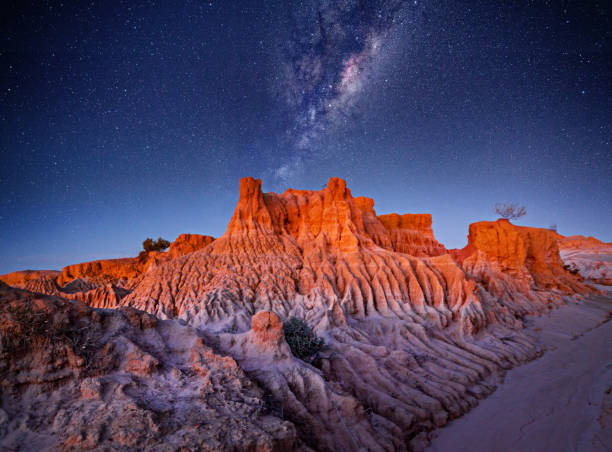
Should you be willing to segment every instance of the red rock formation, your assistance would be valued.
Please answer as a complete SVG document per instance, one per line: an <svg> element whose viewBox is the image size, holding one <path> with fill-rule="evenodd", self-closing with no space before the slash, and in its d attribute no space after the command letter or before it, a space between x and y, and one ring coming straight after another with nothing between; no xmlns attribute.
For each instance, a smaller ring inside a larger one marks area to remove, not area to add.
<svg viewBox="0 0 612 452"><path fill-rule="evenodd" d="M0 276L0 280L11 286L21 288L33 292L60 296L64 298L83 301L92 307L103 308L113 308L118 306L119 300L127 294L139 282L142 275L148 268L204 248L214 241L213 237L204 235L192 234L181 234L170 246L168 252L150 252L136 258L109 259L87 262L64 267L61 272L46 270L29 270L15 272Z"/></svg>
<svg viewBox="0 0 612 452"><path fill-rule="evenodd" d="M214 237L206 235L192 234L180 234L174 242L171 243L167 253L163 253L162 256L167 256L168 259L179 257L204 248L214 241Z"/></svg>
<svg viewBox="0 0 612 452"><path fill-rule="evenodd" d="M149 252L140 257L134 258L111 259L86 262L72 265L63 268L61 273L57 279L58 285L63 286L73 280L80 278L104 284L109 283L125 285L127 281L136 279L141 275L152 265L158 264L204 248L214 241L213 237L204 235L192 234L181 234L175 241L171 243L168 252Z"/></svg>
<svg viewBox="0 0 612 452"><path fill-rule="evenodd" d="M113 259L93 261L70 265L63 268L61 273L57 279L58 285L63 286L73 280L78 278L89 279L96 282L114 282L118 280L126 280L136 278L145 270L145 262L141 262L138 258L123 258L121 259Z"/></svg>
<svg viewBox="0 0 612 452"><path fill-rule="evenodd" d="M0 275L0 280L10 286L21 288L25 288L25 285L31 281L42 279L54 279L59 276L60 272L52 270L25 270L23 271L16 271L8 274Z"/></svg>
<svg viewBox="0 0 612 452"><path fill-rule="evenodd" d="M494 222L479 222L471 224L469 229L468 244L463 250L453 250L453 255L471 279L477 281L495 300L502 301L491 304L491 316L496 313L504 317L506 313L517 315L537 312L547 308L551 304L562 303L562 296L576 296L595 293L594 289L582 283L581 279L564 269L558 247L558 234L548 229L525 227L512 225L508 220L501 219Z"/></svg>
<svg viewBox="0 0 612 452"><path fill-rule="evenodd" d="M266 413L262 391L252 383L232 358L218 355L190 328L173 321L158 321L155 317L134 309L98 311L81 304L10 288L0 281L0 442L0 450L271 450L284 451L299 448L294 425Z"/></svg>
<svg viewBox="0 0 612 452"><path fill-rule="evenodd" d="M239 199L225 235L211 242L199 240L203 248L178 257L162 252L147 260L155 263L124 287L134 290L119 299L119 305L144 310L162 318L180 318L198 329L220 350L233 356L273 397L306 444L318 450L369 449L404 450L419 433L440 426L468 410L493 389L495 374L538 355L537 345L520 332L521 315L538 312L565 297L592 291L563 267L558 254L557 237L552 231L514 226L504 221L471 224L468 247L448 253L433 237L430 215L376 215L372 199L352 196L344 181L333 177L322 191L288 190L281 194L261 192L261 180L241 179ZM306 320L327 343L317 369L293 357L283 338L280 319L296 316ZM76 298L100 286L88 287L91 274L84 271L83 280L74 279L62 289ZM134 357L133 371L150 372L156 362L139 363ZM86 302L96 304L99 294Z"/></svg>
<svg viewBox="0 0 612 452"><path fill-rule="evenodd" d="M285 413L298 426L302 439L317 449L332 450L332 444L370 446L373 424L390 449L401 449L417 432L438 426L468 410L478 399L493 389L482 381L487 376L537 355L536 347L518 333L505 330L517 322L513 314L491 311L480 300L482 288L477 281L467 279L463 271L448 254L417 258L396 249L439 254L443 249L433 238L428 217L377 217L369 198L354 198L342 180L332 178L322 191L288 190L284 194L262 193L260 180L242 179L240 197L225 234L206 248L152 268L121 304L142 309L163 317L180 317L212 337L220 337L219 347L236 358L244 368L253 371L259 383L277 395ZM251 316L259 311L271 311L285 318L295 315L308 321L328 344L328 355L321 357L321 377L290 356L285 346L261 348L259 317L251 326ZM495 332L483 343L477 334L493 320ZM334 402L338 388L344 388L347 404ZM318 397L298 388L317 387ZM364 420L360 406L372 415ZM500 337L513 337L510 343Z"/></svg>
<svg viewBox="0 0 612 452"><path fill-rule="evenodd" d="M444 246L438 243L433 234L432 227L432 218L431 214L407 214L401 215L395 214L379 215L378 218L388 231L391 237L391 245L393 250L419 257L442 255L448 253Z"/></svg>
<svg viewBox="0 0 612 452"><path fill-rule="evenodd" d="M276 307L286 312L296 308L296 298L306 305L339 303L347 313L362 319L372 313L405 317L420 316L433 318L437 323L446 325L453 316L465 318L465 322L477 328L482 323L483 315L473 294L474 285L466 280L448 281L445 276L454 273L446 268L456 267L452 260L433 257L425 261L393 250L394 243L408 243L392 239L391 231L399 231L398 236L417 224L424 232L420 243L435 241L425 219L417 223L408 218L396 224L388 217L388 228L376 217L371 200L364 198L353 198L344 181L333 177L322 191L288 190L281 195L261 192L261 180L241 179L240 198L225 234L210 245L205 252L198 252L150 271L125 302L164 316L183 315L193 307L193 299L201 300L196 315L201 323L218 320L244 310L241 325L246 328L253 303L263 309Z"/></svg>
<svg viewBox="0 0 612 452"><path fill-rule="evenodd" d="M577 272L588 281L597 284L608 286L612 286L612 243L605 243L593 237L576 236L564 237L559 235L559 247L561 256L567 269L571 272Z"/></svg>

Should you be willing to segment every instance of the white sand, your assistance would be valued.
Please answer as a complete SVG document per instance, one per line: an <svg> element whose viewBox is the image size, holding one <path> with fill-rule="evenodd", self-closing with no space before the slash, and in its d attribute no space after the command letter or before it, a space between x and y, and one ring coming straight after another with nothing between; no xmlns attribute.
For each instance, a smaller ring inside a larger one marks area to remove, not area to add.
<svg viewBox="0 0 612 452"><path fill-rule="evenodd" d="M530 330L548 350L541 358L508 372L504 381L493 394L468 413L433 434L437 435L428 451L435 452L458 451L556 451L612 451L612 321L606 321L606 314L612 311L612 296L607 296L564 307L531 321Z"/></svg>

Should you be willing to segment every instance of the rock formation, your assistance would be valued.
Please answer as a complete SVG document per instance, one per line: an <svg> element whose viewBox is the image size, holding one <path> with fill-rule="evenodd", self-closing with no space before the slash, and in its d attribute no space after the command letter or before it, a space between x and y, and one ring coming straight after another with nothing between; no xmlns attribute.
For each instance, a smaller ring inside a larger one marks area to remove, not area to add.
<svg viewBox="0 0 612 452"><path fill-rule="evenodd" d="M455 261L433 237L429 216L376 216L371 199L353 196L342 180L332 178L322 191L289 190L280 195L262 192L260 180L242 179L239 200L226 233L207 248L151 269L121 304L149 311L161 317L179 317L209 334L248 334L251 316L259 311L272 311L284 318L295 316L306 319L328 343L328 355L323 356L320 371L327 391L342 387L342 396L354 398L353 406L362 406L368 416L356 430L363 434L362 441L367 444L367 430L387 431L390 439L401 430L404 444L421 431L439 426L464 412L495 387L489 381L496 372L538 355L538 349L512 327L520 324L516 317L543 309L550 301L560 303L563 296L589 290L574 276L564 271L555 250L556 242L529 228L511 234L514 245L524 247L524 260L503 264L503 245L487 247L476 227L470 245L477 253ZM293 372L278 380L287 382L289 393L274 385L282 396L282 406L302 434L302 439L317 449L333 449L332 444L347 441L344 428L327 440L323 429L312 435L294 408L297 403L309 410L310 394L294 390L303 385L302 364L278 359L282 369L293 368ZM521 296L507 297L496 288L511 282L523 292ZM241 362L249 362L248 353L232 347L220 347ZM548 300L537 293L541 284L559 292ZM487 273L470 263L478 257L486 264ZM270 377L257 374L259 383L268 388ZM530 245L528 240L546 240L541 249ZM338 416L343 419L351 417L338 406ZM391 441L388 450L401 448Z"/></svg>
<svg viewBox="0 0 612 452"><path fill-rule="evenodd" d="M60 272L52 270L26 270L24 271L16 271L8 274L0 275L0 281L1 281L10 286L21 288L26 288L27 284L31 282L35 283L41 280L55 280L60 274Z"/></svg>
<svg viewBox="0 0 612 452"><path fill-rule="evenodd" d="M32 292L60 296L66 299L80 300L92 307L107 308L117 307L120 299L127 294L140 280L143 274L151 267L206 247L215 240L212 236L193 234L181 234L170 246L168 252L161 252L155 251L144 253L140 257L91 261L64 267L61 272L50 270L32 270L18 271L0 276L0 280L11 286L21 288Z"/></svg>
<svg viewBox="0 0 612 452"><path fill-rule="evenodd" d="M294 426L268 413L263 392L252 383L232 358L218 355L190 328L175 321L160 321L151 315L131 308L119 310L95 310L82 304L11 288L0 283L0 449L5 450L255 450L291 450L299 447Z"/></svg>
<svg viewBox="0 0 612 452"><path fill-rule="evenodd" d="M92 306L117 307L146 311L161 319L178 319L191 325L219 352L229 355L269 394L276 413L296 426L300 442L317 450L402 450L419 447L424 434L467 411L495 388L495 381L502 371L538 356L540 350L521 330L523 317L596 291L564 267L559 255L558 235L548 230L515 226L506 221L473 223L470 228L467 246L461 250L448 250L434 238L430 214L376 215L372 199L353 196L342 179L332 178L322 191L288 190L281 194L261 192L261 180L241 179L239 199L225 234L214 241L185 235L169 252L147 257L143 262L128 261L86 264L63 271L54 289L40 279L41 291L84 301ZM326 341L315 367L294 357L284 340L281 323L293 315L304 320Z"/></svg>
<svg viewBox="0 0 612 452"><path fill-rule="evenodd" d="M444 246L438 243L433 234L432 225L432 218L431 214L406 214L402 215L394 214L382 215L377 217L388 231L391 239L391 246L394 251L407 254L418 257L422 257L442 255L448 253Z"/></svg>
<svg viewBox="0 0 612 452"><path fill-rule="evenodd" d="M158 253L157 256L163 256L163 260L169 260L204 248L214 241L214 237L206 235L192 234L180 234L174 242L171 243L167 253Z"/></svg>
<svg viewBox="0 0 612 452"><path fill-rule="evenodd" d="M482 290L480 299L489 304L491 316L504 316L507 322L512 316L520 316L541 311L563 302L563 297L597 293L595 289L582 283L582 278L567 271L560 257L558 245L558 234L548 229L514 226L506 219L500 219L494 222L479 222L471 224L469 228L468 244L463 250L453 250L454 257L462 266L468 278L477 282Z"/></svg>
<svg viewBox="0 0 612 452"><path fill-rule="evenodd" d="M152 265L160 263L203 248L209 245L215 239L209 236L194 234L181 234L175 241L171 243L168 252L151 251L136 258L110 259L87 262L64 267L57 280L58 285L62 286L78 278L85 279L92 282L111 283L123 286L131 284Z"/></svg>
<svg viewBox="0 0 612 452"><path fill-rule="evenodd" d="M560 255L570 272L578 272L583 278L594 283L607 286L612 286L612 243L605 243L598 240L593 237L575 236L561 237L559 241Z"/></svg>

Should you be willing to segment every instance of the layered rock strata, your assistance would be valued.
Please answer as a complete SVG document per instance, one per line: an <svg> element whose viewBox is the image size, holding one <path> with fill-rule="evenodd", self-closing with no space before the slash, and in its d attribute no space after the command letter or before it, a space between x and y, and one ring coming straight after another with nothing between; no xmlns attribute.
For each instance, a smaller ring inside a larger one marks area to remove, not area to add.
<svg viewBox="0 0 612 452"><path fill-rule="evenodd" d="M303 363L280 357L267 360L284 369L283 378L269 376L270 365L254 375L263 386L275 388L285 413L297 425L303 440L318 449L332 450L335 443L343 443L350 450L346 437L362 435L355 443L360 447L368 443L368 430L379 431L379 439L388 438L383 449L397 450L407 446L420 432L440 426L469 409L494 388L494 376L502 370L535 357L540 352L518 329L521 315L536 312L571 295L589 291L554 258L555 245L537 231L509 232L514 226L508 225L508 234L525 248L524 259L504 266L487 246L479 228L475 228L469 246L475 252L455 261L434 238L428 216L376 216L371 199L353 196L342 180L332 178L323 191L289 190L282 194L262 193L260 180L242 179L239 201L225 234L204 250L173 260L149 271L135 289L120 302L165 317L179 317L211 335L224 334L248 337L252 315L262 310L274 312L284 319L294 315L307 320L326 341L328 350L322 356L320 369L307 368L321 377L321 406L332 407L333 390L354 400L353 410L362 407L365 418L358 422L338 405L337 418L350 418L355 428L335 429L331 437L322 426L309 428L300 413L319 413L311 402L312 393L304 389ZM221 347L241 362L257 363L261 353ZM498 288L511 283L522 290L522 297L509 296ZM540 289L555 292L550 298L539 294ZM525 241L545 241L541 249ZM286 388L270 383L270 379L286 382ZM477 266L478 259L487 263L486 272ZM393 440L400 431L400 444Z"/></svg>
<svg viewBox="0 0 612 452"><path fill-rule="evenodd" d="M516 226L504 221L471 224L467 248L448 251L434 238L430 214L376 215L372 199L353 196L342 179L332 178L322 191L288 190L281 194L262 192L260 180L242 178L238 203L224 235L198 250L151 265L146 271L120 285L126 292L104 304L140 309L163 319L177 318L197 328L218 351L230 355L268 392L278 413L295 425L301 442L317 450L403 450L420 447L424 433L467 411L495 388L495 381L502 371L538 356L540 349L521 332L523 315L540 312L596 290L584 284L581 277L564 268L558 252L558 237L550 231ZM314 367L292 356L279 325L291 315L305 320L327 343ZM85 293L87 279L73 279L74 293ZM107 277L106 284L117 283Z"/></svg>
<svg viewBox="0 0 612 452"><path fill-rule="evenodd" d="M564 296L580 297L584 295L597 293L597 290L584 283L581 277L568 271L560 257L557 233L548 229L514 226L507 220L501 219L494 222L476 222L469 226L468 244L463 250L453 250L452 254L465 272L466 276L477 283L480 291L480 301L488 304L490 315L504 316L506 323L513 317L518 317L539 312L563 303Z"/></svg>
<svg viewBox="0 0 612 452"><path fill-rule="evenodd" d="M131 291L139 282L146 271L150 268L161 263L204 248L214 241L213 237L205 235L191 234L181 234L170 246L167 252L153 252L143 253L140 257L91 261L67 266L60 272L49 270L36 271L30 270L18 271L0 276L0 280L11 286L24 289L32 292L60 296L66 299L80 300L92 307L105 308L113 308L118 306L119 300Z"/></svg>

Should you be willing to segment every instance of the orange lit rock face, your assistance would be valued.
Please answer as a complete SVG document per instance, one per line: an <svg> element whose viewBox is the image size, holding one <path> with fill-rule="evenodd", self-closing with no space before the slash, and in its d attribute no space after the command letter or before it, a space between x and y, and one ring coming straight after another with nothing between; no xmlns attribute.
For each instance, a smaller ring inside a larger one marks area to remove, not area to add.
<svg viewBox="0 0 612 452"><path fill-rule="evenodd" d="M64 267L60 275L57 280L58 284L62 286L75 279L80 278L85 278L97 281L114 281L124 279L130 279L138 277L144 270L145 264L137 258L125 258L121 259L111 259L94 261L71 265Z"/></svg>
<svg viewBox="0 0 612 452"><path fill-rule="evenodd" d="M23 271L18 271L3 275L0 275L0 280L8 285L17 288L24 289L31 292L49 294L56 294L59 289L57 285L56 280L60 273L59 271L45 270L38 271L27 270Z"/></svg>
<svg viewBox="0 0 612 452"><path fill-rule="evenodd" d="M441 255L448 253L444 246L437 242L433 234L432 227L432 219L431 214L405 214L403 215L393 214L377 216L378 218L388 231L390 236L392 249L398 252L404 253L420 257Z"/></svg>
<svg viewBox="0 0 612 452"><path fill-rule="evenodd" d="M2 281L8 285L25 289L27 284L33 281L42 279L49 280L53 280L59 276L60 272L51 270L27 270L23 271L18 271L10 273L4 275L0 275L0 281Z"/></svg>
<svg viewBox="0 0 612 452"><path fill-rule="evenodd" d="M209 245L215 239L209 236L194 234L181 234L175 241L171 243L168 252L149 252L142 258L131 258L100 260L71 265L63 268L61 273L57 279L58 285L63 286L74 279L81 278L97 282L126 285L125 282L137 278L151 266L201 249Z"/></svg>
<svg viewBox="0 0 612 452"><path fill-rule="evenodd" d="M181 234L170 246L168 252L150 252L141 257L103 260L94 261L71 265L64 267L61 272L49 270L34 271L30 270L15 272L0 276L0 280L11 286L25 289L31 292L60 296L64 298L81 301L92 307L105 308L113 308L118 306L119 300L138 284L143 273L150 267L161 263L204 248L214 241L213 237L204 235L192 234Z"/></svg>
<svg viewBox="0 0 612 452"><path fill-rule="evenodd" d="M225 234L216 240L181 236L167 253L150 253L144 260L147 270L121 284L119 279L92 286L91 276L80 276L58 289L61 296L82 300L91 305L144 310L161 318L182 318L217 348L234 359L274 396L285 417L296 426L300 439L315 450L364 449L405 450L417 433L434 428L467 411L495 388L488 381L502 370L534 358L539 352L537 345L520 331L522 315L539 312L566 297L592 292L579 277L564 269L558 253L558 235L546 230L513 226L506 221L473 223L470 228L469 245L462 250L446 250L433 236L430 214L376 215L373 199L353 196L343 180L332 178L323 191L289 190L281 194L261 192L261 180L241 179L239 199ZM282 320L294 316L304 319L326 342L317 369L292 356L282 331ZM143 376L163 369L156 354L149 359L137 349L128 350L127 371ZM206 363L215 357L208 351L192 351L193 371L203 379L210 373ZM87 298L92 289L102 292Z"/></svg>
<svg viewBox="0 0 612 452"><path fill-rule="evenodd" d="M428 318L442 326L448 324L453 317L461 318L467 328L481 328L484 316L474 295L474 283L462 278L457 279L455 271L459 269L451 259L438 256L443 248L434 240L428 216L403 216L394 222L394 216L385 216L382 222L375 214L372 201L367 198L354 198L343 180L332 178L322 191L288 190L281 195L261 192L261 181L246 178L241 180L240 197L225 234L206 248L206 252L197 252L148 272L144 279L122 303L135 306L163 316L186 316L197 325L233 317L244 327L248 326L252 309L279 309L283 312L329 306L330 314L316 309L328 324L336 303L344 313L363 318L373 313L400 317L417 315ZM410 247L410 237L417 237L414 248L422 255L425 251L421 244L426 243L431 247L433 257L426 260L395 251L394 246ZM194 300L198 300L198 310L193 310Z"/></svg>
<svg viewBox="0 0 612 452"><path fill-rule="evenodd" d="M470 228L469 243L466 249L452 252L460 267L434 238L429 215L384 215L377 218L371 198L354 198L343 180L332 178L326 188L316 191L290 189L282 194L261 192L261 180L241 179L239 200L225 234L206 248L205 252L197 252L154 268L122 302L164 316L183 316L195 325L223 322L229 319L242 329L247 328L252 314L261 309L285 313L310 311L322 329L345 322L345 315L363 319L373 315L416 318L443 327L457 320L465 331L476 332L491 321L511 321L514 314L542 310L550 301L560 302L560 295L591 292L576 277L565 270L558 254L557 235L549 230L514 226L506 221L473 223ZM493 303L487 314L481 302L491 296L508 298L508 313ZM555 293L535 293L534 289L544 289ZM489 293L480 297L481 288Z"/></svg>
<svg viewBox="0 0 612 452"><path fill-rule="evenodd" d="M290 236L302 250L321 246L328 250L350 252L365 248L371 249L377 246L390 250L418 256L433 256L443 254L446 249L435 240L431 226L431 214L403 215L392 214L377 217L373 207L374 200L364 197L353 197L344 180L331 178L326 188L320 191L298 190L290 189L280 195L273 193L264 194L261 190L261 181L249 178L241 179L240 197L234 213L225 236L233 236L245 233L263 233Z"/></svg>
<svg viewBox="0 0 612 452"><path fill-rule="evenodd" d="M536 288L557 289L568 294L587 290L578 280L563 269L563 263L559 255L558 240L558 235L553 231L546 229L515 226L503 219L495 222L482 222L470 224L469 243L473 249L483 252L487 259L498 264L502 271L518 278L532 278Z"/></svg>
<svg viewBox="0 0 612 452"><path fill-rule="evenodd" d="M171 243L167 253L161 254L170 258L175 258L198 250L204 248L214 241L214 237L206 235L192 234L180 234L175 241Z"/></svg>
<svg viewBox="0 0 612 452"><path fill-rule="evenodd" d="M548 229L524 227L512 225L509 221L501 219L494 222L479 222L471 224L469 229L468 244L463 250L453 250L452 254L462 267L470 279L477 281L488 292L480 298L484 303L489 295L502 302L489 303L491 313L496 319L505 318L508 322L512 316L536 312L546 309L551 304L561 304L563 296L577 296L591 294L597 291L591 287L583 284L581 278L567 271L559 255L558 240L559 235Z"/></svg>

